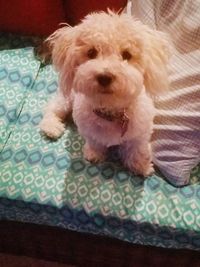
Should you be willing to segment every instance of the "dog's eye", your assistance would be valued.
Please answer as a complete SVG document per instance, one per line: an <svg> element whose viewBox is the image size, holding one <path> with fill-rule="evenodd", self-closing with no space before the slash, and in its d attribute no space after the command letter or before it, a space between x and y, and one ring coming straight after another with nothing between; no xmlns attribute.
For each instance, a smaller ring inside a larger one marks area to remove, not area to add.
<svg viewBox="0 0 200 267"><path fill-rule="evenodd" d="M89 59L93 59L97 57L98 53L98 51L94 48L92 48L87 51L87 56Z"/></svg>
<svg viewBox="0 0 200 267"><path fill-rule="evenodd" d="M121 53L123 60L130 60L132 57L131 53L127 50L125 50Z"/></svg>

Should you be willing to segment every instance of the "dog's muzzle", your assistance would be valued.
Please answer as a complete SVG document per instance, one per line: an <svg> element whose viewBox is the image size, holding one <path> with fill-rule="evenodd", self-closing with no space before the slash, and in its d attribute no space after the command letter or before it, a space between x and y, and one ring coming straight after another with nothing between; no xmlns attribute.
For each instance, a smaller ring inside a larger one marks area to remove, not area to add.
<svg viewBox="0 0 200 267"><path fill-rule="evenodd" d="M113 82L115 78L115 76L113 74L109 73L99 73L101 74L97 74L95 78L96 78L97 81L100 86L99 91L102 93L106 93L104 94L108 93L108 94L112 93L112 91L110 87L110 86Z"/></svg>

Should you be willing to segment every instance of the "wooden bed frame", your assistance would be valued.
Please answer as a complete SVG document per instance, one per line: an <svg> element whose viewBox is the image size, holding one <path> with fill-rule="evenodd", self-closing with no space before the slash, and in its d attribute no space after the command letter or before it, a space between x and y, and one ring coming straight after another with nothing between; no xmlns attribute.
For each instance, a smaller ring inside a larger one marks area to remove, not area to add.
<svg viewBox="0 0 200 267"><path fill-rule="evenodd" d="M187 267L200 267L200 252L187 250L180 250L157 248L155 247L134 245L129 243L106 237L84 234L54 227L7 221L0 221L0 252L18 255L22 255L42 259L66 263L77 266L90 267L90 266L101 267L162 267Z"/></svg>

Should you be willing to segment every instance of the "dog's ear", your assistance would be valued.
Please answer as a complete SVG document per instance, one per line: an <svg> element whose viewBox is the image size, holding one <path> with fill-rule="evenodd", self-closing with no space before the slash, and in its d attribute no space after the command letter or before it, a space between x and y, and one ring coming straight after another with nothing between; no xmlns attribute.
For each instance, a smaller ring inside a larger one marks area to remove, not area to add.
<svg viewBox="0 0 200 267"><path fill-rule="evenodd" d="M169 37L165 33L147 28L146 29L145 36L144 56L143 60L144 76L144 83L147 91L151 96L155 96L163 93L168 90L169 86L168 77L168 70L167 66L171 52L172 46Z"/></svg>
<svg viewBox="0 0 200 267"><path fill-rule="evenodd" d="M57 70L60 71L62 68L64 64L65 60L67 56L67 52L73 42L74 38L74 27L66 26L64 26L56 31L51 35L47 38L45 42L46 42L51 52L53 65L54 65Z"/></svg>

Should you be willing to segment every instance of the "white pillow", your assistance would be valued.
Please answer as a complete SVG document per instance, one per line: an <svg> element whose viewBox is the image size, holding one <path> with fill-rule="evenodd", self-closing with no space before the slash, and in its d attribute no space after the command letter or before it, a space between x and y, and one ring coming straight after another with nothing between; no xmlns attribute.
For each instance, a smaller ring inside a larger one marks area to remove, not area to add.
<svg viewBox="0 0 200 267"><path fill-rule="evenodd" d="M158 113L155 119L155 129L153 137L154 162L169 181L176 186L182 186L188 184L191 170L195 166L200 162L200 49L200 21L199 17L200 11L200 0L194 0L193 1L187 0L183 1L179 0L170 1L164 0L132 0L132 14L139 19L153 28L169 33L175 46L175 50L170 63L170 77L171 91L165 95L156 100L156 105Z"/></svg>

